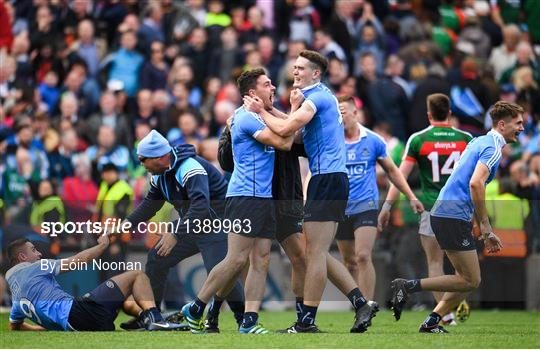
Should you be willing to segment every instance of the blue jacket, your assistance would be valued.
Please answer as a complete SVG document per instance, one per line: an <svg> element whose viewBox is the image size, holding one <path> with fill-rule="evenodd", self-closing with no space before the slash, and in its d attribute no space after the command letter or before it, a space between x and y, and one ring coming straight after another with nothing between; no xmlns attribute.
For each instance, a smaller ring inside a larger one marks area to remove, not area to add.
<svg viewBox="0 0 540 350"><path fill-rule="evenodd" d="M178 230L174 233L178 236L187 232L186 220L203 219L221 219L224 209L224 203L227 186L227 182L220 172L210 163L203 158L196 155L195 148L189 144L184 144L174 148L171 152L171 165L164 173L152 176L150 182L150 189L143 202L125 219L135 225L140 222L149 220L163 205L166 200L172 204L180 216L181 224L177 225Z"/></svg>

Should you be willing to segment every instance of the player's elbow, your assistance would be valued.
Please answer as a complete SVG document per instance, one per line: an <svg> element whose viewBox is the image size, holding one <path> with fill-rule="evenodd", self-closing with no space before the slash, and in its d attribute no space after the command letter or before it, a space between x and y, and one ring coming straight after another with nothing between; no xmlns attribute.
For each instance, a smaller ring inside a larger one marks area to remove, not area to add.
<svg viewBox="0 0 540 350"><path fill-rule="evenodd" d="M278 149L284 151L290 151L292 147L292 140L290 141L285 141L279 144L279 145Z"/></svg>
<svg viewBox="0 0 540 350"><path fill-rule="evenodd" d="M9 329L13 331L17 331L22 329L21 328L22 323L17 323L9 322Z"/></svg>
<svg viewBox="0 0 540 350"><path fill-rule="evenodd" d="M471 192L475 192L479 190L484 186L482 182L476 179L472 179L469 184L469 185Z"/></svg>

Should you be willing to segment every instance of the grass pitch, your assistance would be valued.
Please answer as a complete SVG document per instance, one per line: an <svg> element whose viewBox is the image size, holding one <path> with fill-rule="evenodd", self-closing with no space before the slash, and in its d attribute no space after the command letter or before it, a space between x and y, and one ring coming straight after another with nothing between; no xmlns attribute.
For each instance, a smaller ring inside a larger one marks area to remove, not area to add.
<svg viewBox="0 0 540 350"><path fill-rule="evenodd" d="M448 327L450 334L418 334L418 327L428 313L405 311L400 322L395 322L390 311L381 311L374 320L372 327L365 334L349 334L353 319L353 312L319 312L317 319L319 327L327 333L299 335L285 334L251 335L241 335L236 332L235 324L231 312L223 312L220 325L222 333L197 335L186 332L127 332L123 331L94 333L88 332L79 332L75 334L67 332L12 332L8 330L8 314L0 314L0 347L5 348L237 348L407 348L540 348L540 313L516 311L479 311L473 310L470 318L467 322L454 327ZM260 320L270 331L288 327L295 318L295 312L262 312ZM117 321L117 325L128 317L122 314Z"/></svg>

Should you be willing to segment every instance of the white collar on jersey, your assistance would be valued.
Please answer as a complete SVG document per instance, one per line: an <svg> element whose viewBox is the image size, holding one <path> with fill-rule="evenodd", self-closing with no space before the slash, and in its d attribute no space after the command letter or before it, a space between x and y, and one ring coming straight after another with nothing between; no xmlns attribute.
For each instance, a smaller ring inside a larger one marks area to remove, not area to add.
<svg viewBox="0 0 540 350"><path fill-rule="evenodd" d="M487 133L490 134L497 138L501 143L501 148L506 145L507 142L506 142L504 138L497 130L493 129L492 129Z"/></svg>
<svg viewBox="0 0 540 350"><path fill-rule="evenodd" d="M305 87L301 89L299 89L303 92L305 92L321 84L321 82L320 81L312 85Z"/></svg>
<svg viewBox="0 0 540 350"><path fill-rule="evenodd" d="M353 141L349 142L346 141L347 144L354 144L359 142L362 138L367 137L367 133L366 128L359 123L357 123L358 126L360 130L359 138Z"/></svg>

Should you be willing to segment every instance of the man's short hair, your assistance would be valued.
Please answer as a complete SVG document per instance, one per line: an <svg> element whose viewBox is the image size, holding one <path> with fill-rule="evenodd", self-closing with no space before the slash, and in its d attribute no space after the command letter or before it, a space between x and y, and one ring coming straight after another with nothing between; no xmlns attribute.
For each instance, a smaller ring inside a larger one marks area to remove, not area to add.
<svg viewBox="0 0 540 350"><path fill-rule="evenodd" d="M237 84L240 91L241 96L247 96L250 89L255 89L257 81L259 77L267 74L263 68L257 68L243 72L237 80Z"/></svg>
<svg viewBox="0 0 540 350"><path fill-rule="evenodd" d="M450 109L450 99L445 94L439 93L428 95L427 100L427 107L432 116L435 121L443 121L447 119Z"/></svg>
<svg viewBox="0 0 540 350"><path fill-rule="evenodd" d="M495 126L501 119L506 121L510 119L517 118L519 115L524 113L524 109L520 106L516 104L504 101L497 101L493 106L490 111L490 115L492 119L492 124Z"/></svg>
<svg viewBox="0 0 540 350"><path fill-rule="evenodd" d="M328 66L328 61L324 56L317 52L310 50L304 50L300 52L299 56L304 58L311 62L315 67L315 68L320 70L321 74L321 76L325 74Z"/></svg>
<svg viewBox="0 0 540 350"><path fill-rule="evenodd" d="M11 266L15 265L19 262L17 256L21 249L26 243L31 242L27 239L25 238L21 238L13 241L8 245L7 249L7 253L9 261Z"/></svg>
<svg viewBox="0 0 540 350"><path fill-rule="evenodd" d="M337 97L338 102L341 103L349 103L355 106L356 108L356 103L353 96L348 95L344 95Z"/></svg>

